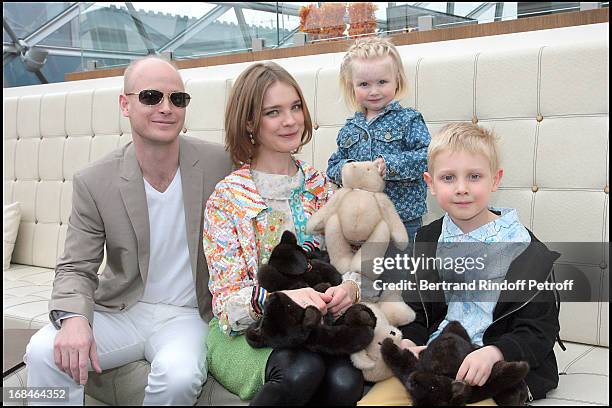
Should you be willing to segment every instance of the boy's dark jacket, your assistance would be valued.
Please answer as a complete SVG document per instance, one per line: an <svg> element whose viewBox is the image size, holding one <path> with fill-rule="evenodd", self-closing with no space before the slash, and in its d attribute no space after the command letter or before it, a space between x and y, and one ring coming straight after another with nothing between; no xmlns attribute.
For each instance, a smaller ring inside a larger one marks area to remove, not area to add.
<svg viewBox="0 0 612 408"><path fill-rule="evenodd" d="M538 291L534 289L523 293L502 291L493 313L493 322L486 330L483 337L483 346L494 345L500 349L506 361L527 361L530 366L530 371L525 380L534 399L544 398L549 390L557 387L559 378L557 364L553 349L560 328L558 318L559 312L554 291L547 290ZM418 345L424 345L446 316L447 308L443 290L408 294L407 303L416 311L416 320L408 325L401 327L404 338L410 339ZM509 282L521 280L553 281L553 262L561 255L548 250L530 231L531 243L511 264L505 278ZM435 257L438 239L441 233L442 218L418 230L415 241L415 256ZM412 276L418 285L419 280L425 279L429 282L439 281L438 271L419 269ZM517 296L521 296L522 300L518 301Z"/></svg>

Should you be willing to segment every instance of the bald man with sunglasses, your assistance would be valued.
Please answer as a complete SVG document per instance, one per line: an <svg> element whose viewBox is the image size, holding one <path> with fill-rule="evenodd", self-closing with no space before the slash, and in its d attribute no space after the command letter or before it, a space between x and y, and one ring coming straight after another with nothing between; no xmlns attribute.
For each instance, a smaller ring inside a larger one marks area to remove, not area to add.
<svg viewBox="0 0 612 408"><path fill-rule="evenodd" d="M208 289L208 271L202 248L202 219L205 202L217 183L231 171L231 161L222 147L181 135L190 98L176 68L168 62L153 56L130 63L124 74L124 92L119 98L122 114L131 121L132 141L76 173L73 179L72 211L69 220L64 253L58 261L49 309L50 323L35 334L28 344L24 360L28 366L28 387L68 387L68 405L82 405L89 370L99 372L143 359L152 363L144 398L144 405L194 405L207 375L205 348L211 309L211 295ZM106 267L97 274L106 251Z"/></svg>

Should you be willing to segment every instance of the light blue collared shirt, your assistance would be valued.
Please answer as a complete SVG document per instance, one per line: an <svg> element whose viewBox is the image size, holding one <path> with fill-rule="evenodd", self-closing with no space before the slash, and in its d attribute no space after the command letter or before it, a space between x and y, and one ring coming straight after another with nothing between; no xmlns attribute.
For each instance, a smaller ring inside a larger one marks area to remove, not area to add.
<svg viewBox="0 0 612 408"><path fill-rule="evenodd" d="M519 222L517 210L510 208L489 208L501 214L498 218L466 234L454 223L448 213L444 217L436 257L442 259L450 258L454 259L471 257L485 259L483 268L459 269L456 262L454 268L442 268L439 272L442 281L463 282L470 282L483 279L498 282L503 281L512 261L526 249L531 240L528 230ZM463 325L474 344L483 345L483 334L493 321L493 311L499 297L499 291L468 291L445 291L445 297L448 307L447 315L438 328L431 336L428 343L438 336L450 321L459 321Z"/></svg>

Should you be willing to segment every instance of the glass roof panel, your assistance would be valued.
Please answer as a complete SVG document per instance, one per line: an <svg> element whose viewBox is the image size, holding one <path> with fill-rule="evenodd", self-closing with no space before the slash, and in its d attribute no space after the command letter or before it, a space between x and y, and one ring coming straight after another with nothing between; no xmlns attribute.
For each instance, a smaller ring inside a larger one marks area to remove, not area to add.
<svg viewBox="0 0 612 408"><path fill-rule="evenodd" d="M86 69L86 61L95 60L98 68L126 65L130 60L149 54L171 51L174 59L182 59L251 51L253 38L264 38L264 48L291 47L300 25L299 9L312 4L324 7L312 16L320 24L329 24L335 15L335 2L288 2L198 3L180 2L176 3L146 2L36 2L3 2L3 18L18 38L24 40L26 46L37 46L50 54L41 72L52 82L61 81L65 73ZM514 2L494 3L472 2L379 2L375 12L377 32L399 33L417 30L419 17L433 16L433 30L464 24L488 23L494 21L496 14L505 20L578 10L580 3L520 3ZM25 72L26 67L5 28L3 35L5 53L4 86L15 86L36 83L40 80L31 72ZM350 29L338 34L334 27L317 27L309 29L308 42L327 41L351 33ZM79 16L69 21L63 17L54 27L45 25L69 9L75 4L79 5ZM604 8L609 7L609 2L601 3L594 3ZM322 18L320 13L329 13L328 18ZM348 13L343 20L348 22Z"/></svg>
<svg viewBox="0 0 612 408"><path fill-rule="evenodd" d="M147 53L151 50L158 50L178 35L183 32L216 6L212 4L202 3L149 3L133 2L131 11L124 3L97 3L83 12L81 16L81 39L83 48L110 51L123 51Z"/></svg>
<svg viewBox="0 0 612 408"><path fill-rule="evenodd" d="M73 3L69 2L3 2L3 17L8 23L19 38L24 38L36 30L68 8ZM3 31L3 41L8 42L12 42L11 38Z"/></svg>

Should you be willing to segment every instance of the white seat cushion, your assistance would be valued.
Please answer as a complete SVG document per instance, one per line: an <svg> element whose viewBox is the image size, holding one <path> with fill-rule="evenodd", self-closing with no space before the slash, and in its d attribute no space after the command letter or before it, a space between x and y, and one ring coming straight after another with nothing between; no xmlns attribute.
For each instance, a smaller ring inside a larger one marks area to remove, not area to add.
<svg viewBox="0 0 612 408"><path fill-rule="evenodd" d="M12 255L14 249L19 227L21 216L20 205L18 201L11 204L4 206L3 211L3 270L7 270L9 268Z"/></svg>
<svg viewBox="0 0 612 408"><path fill-rule="evenodd" d="M566 351L562 351L559 346L555 344L555 351L560 375L558 388L548 393L546 399L532 402L532 405L609 405L609 348L582 344L565 342Z"/></svg>
<svg viewBox="0 0 612 408"><path fill-rule="evenodd" d="M40 328L49 323L48 312L48 301L51 296L54 274L54 269L22 265L11 264L9 269L3 272L3 309L4 329L35 329Z"/></svg>

